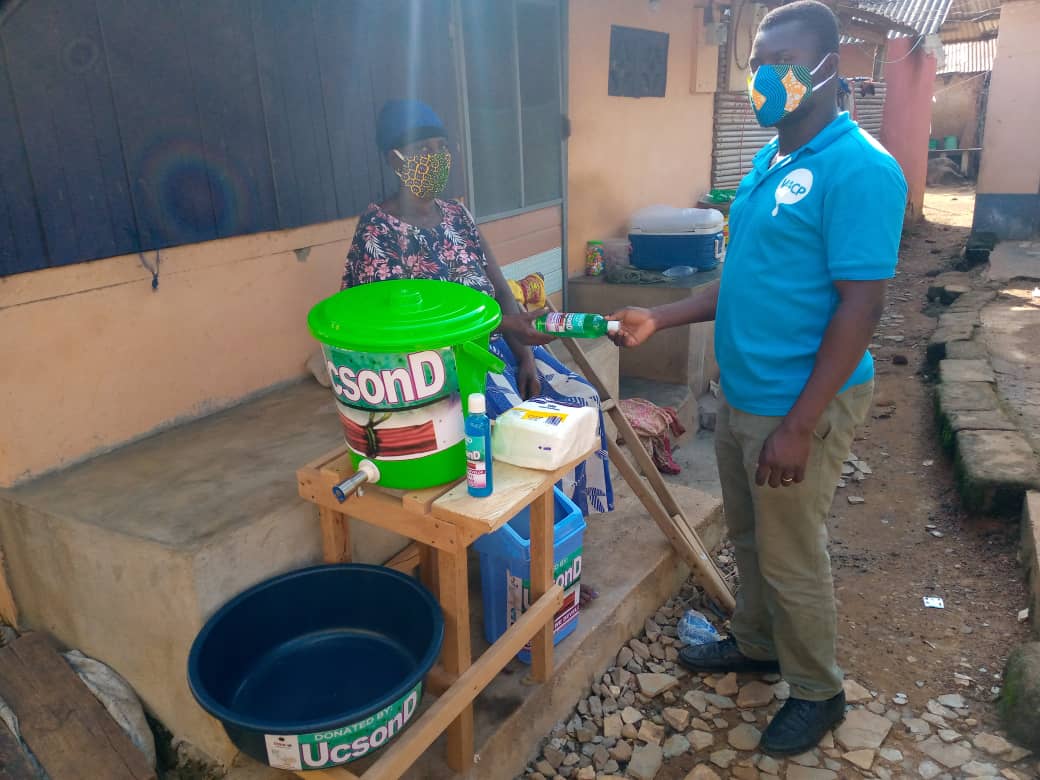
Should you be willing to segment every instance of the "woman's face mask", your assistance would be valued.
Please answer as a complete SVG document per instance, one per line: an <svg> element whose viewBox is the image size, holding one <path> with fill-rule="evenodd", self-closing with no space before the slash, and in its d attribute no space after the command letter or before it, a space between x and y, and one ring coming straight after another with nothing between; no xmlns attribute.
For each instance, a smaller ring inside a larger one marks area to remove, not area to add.
<svg viewBox="0 0 1040 780"><path fill-rule="evenodd" d="M394 171L404 186L418 199L429 200L441 194L447 186L451 167L451 154L447 150L406 156L397 150L393 150L402 162L400 169Z"/></svg>
<svg viewBox="0 0 1040 780"><path fill-rule="evenodd" d="M830 52L813 69L803 65L777 64L764 64L748 76L748 89L749 99L759 124L764 127L775 126L785 117L793 112L808 99L814 89L824 85L834 77L833 73L817 85L813 85L813 76L830 57Z"/></svg>

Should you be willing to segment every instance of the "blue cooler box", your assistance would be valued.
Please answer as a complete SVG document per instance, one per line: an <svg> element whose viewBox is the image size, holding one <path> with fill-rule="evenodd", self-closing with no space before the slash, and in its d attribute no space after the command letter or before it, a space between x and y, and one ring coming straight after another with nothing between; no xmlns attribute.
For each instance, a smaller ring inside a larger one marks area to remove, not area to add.
<svg viewBox="0 0 1040 780"><path fill-rule="evenodd" d="M473 545L479 553L483 603L485 638L492 644L520 617L530 604L530 508L525 508L499 530L476 540ZM554 578L564 589L564 602L554 619L554 645L576 630L578 624L583 538L586 524L578 507L559 488L554 488ZM522 662L531 663L529 645L517 655Z"/></svg>
<svg viewBox="0 0 1040 780"><path fill-rule="evenodd" d="M717 267L724 254L724 234L721 225L717 229L713 227L676 233L657 233L635 232L629 233L629 239L632 249L630 263L639 268L653 270L665 270L672 267L686 265L702 271L712 270Z"/></svg>

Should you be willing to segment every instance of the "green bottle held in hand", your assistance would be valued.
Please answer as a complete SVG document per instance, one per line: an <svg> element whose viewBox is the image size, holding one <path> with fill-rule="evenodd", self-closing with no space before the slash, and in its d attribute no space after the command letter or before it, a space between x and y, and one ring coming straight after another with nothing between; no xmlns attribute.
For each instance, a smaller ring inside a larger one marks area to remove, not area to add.
<svg viewBox="0 0 1040 780"><path fill-rule="evenodd" d="M552 312L536 319L533 324L538 331L560 337L583 338L594 338L617 333L620 327L620 321L609 321L604 317L598 314L576 313L562 313Z"/></svg>

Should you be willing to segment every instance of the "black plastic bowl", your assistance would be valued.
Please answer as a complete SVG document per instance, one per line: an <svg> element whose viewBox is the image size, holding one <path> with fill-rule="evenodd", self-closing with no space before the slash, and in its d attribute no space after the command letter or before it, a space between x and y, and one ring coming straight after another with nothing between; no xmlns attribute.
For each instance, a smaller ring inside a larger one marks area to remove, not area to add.
<svg viewBox="0 0 1040 780"><path fill-rule="evenodd" d="M326 741L310 746L312 763L304 761L301 770L348 762L387 743L412 715L421 694L421 682L439 656L445 627L441 609L431 594L413 578L384 567L356 564L334 564L307 568L269 579L237 595L209 619L193 643L188 662L189 686L200 705L222 723L230 739L239 749L261 762L288 769L295 743ZM390 719L381 734L349 746L354 738ZM340 744L325 764L312 762ZM408 700L407 712L393 719L397 706Z"/></svg>

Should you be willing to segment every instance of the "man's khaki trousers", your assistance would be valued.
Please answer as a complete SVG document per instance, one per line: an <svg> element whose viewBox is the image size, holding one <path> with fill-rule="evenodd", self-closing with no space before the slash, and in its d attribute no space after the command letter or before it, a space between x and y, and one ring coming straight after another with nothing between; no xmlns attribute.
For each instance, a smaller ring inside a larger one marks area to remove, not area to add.
<svg viewBox="0 0 1040 780"><path fill-rule="evenodd" d="M794 698L816 701L827 700L841 691L843 674L836 661L836 615L826 523L843 462L849 453L855 429L865 418L871 403L873 384L873 380L847 389L831 401L816 428L803 482L785 487L756 486L755 475L762 444L784 418L751 415L722 403L716 425L716 450L729 535L734 546L740 581L735 614L730 625L741 652L755 660L777 659Z"/></svg>

